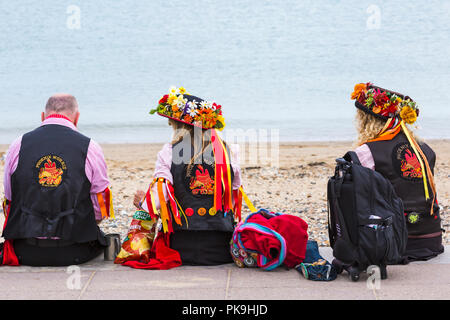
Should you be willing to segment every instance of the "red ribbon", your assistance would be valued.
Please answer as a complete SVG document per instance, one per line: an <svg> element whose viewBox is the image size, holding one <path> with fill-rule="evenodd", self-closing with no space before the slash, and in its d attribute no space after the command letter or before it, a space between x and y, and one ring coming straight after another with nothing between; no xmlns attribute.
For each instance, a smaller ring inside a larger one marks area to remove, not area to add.
<svg viewBox="0 0 450 320"><path fill-rule="evenodd" d="M0 261L0 265L18 266L20 265L17 257L14 250L13 244L13 240L8 239L10 240L5 240L3 250L3 261ZM4 230L7 224L11 207L11 206L7 201L5 204L5 208L4 208L6 215L4 224L3 229Z"/></svg>
<svg viewBox="0 0 450 320"><path fill-rule="evenodd" d="M212 134L211 139L213 147L214 156L215 160L215 185L214 206L216 211L224 211L225 214L232 209L232 187L229 180L230 170L230 166L227 160L226 149L220 139L215 130L212 130Z"/></svg>

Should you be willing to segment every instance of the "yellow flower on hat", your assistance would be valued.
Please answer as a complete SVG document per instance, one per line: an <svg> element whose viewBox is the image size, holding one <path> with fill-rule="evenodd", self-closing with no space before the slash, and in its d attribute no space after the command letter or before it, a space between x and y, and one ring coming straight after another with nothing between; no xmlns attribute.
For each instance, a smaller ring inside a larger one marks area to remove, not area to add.
<svg viewBox="0 0 450 320"><path fill-rule="evenodd" d="M186 93L186 89L184 87L180 87L178 90L179 93L183 95L184 94Z"/></svg>
<svg viewBox="0 0 450 320"><path fill-rule="evenodd" d="M220 116L217 116L217 121L220 122L223 126L220 128L217 129L220 131L222 131L225 126L225 120L223 116L222 115L218 115Z"/></svg>
<svg viewBox="0 0 450 320"><path fill-rule="evenodd" d="M406 107L403 107L400 113L400 117L407 123L409 124L413 124L417 119L417 113L414 109L409 106L404 106Z"/></svg>
<svg viewBox="0 0 450 320"><path fill-rule="evenodd" d="M173 105L176 100L177 100L177 96L174 94L169 94L169 96L167 102L168 104Z"/></svg>

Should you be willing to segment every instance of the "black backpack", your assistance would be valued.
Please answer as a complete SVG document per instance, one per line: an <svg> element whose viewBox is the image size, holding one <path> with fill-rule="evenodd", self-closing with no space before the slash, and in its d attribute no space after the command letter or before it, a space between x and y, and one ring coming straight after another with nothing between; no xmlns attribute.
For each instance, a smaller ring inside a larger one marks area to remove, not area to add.
<svg viewBox="0 0 450 320"><path fill-rule="evenodd" d="M366 271L369 266L375 265L379 267L381 279L387 279L386 265L403 263L408 235L404 213L402 200L397 196L391 183L379 173L361 165L355 152L348 152L344 157L336 160L337 164L334 175L329 179L327 192L328 204L328 228L330 243L335 258L332 263L340 273L345 268L353 281L358 281L360 272Z"/></svg>

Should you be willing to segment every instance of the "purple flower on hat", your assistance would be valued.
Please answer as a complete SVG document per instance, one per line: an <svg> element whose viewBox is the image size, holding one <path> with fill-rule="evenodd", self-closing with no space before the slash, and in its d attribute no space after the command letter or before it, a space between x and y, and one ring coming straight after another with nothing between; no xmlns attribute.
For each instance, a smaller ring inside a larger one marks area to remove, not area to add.
<svg viewBox="0 0 450 320"><path fill-rule="evenodd" d="M189 102L187 102L184 107L183 109L183 113L182 116L184 116L187 112L188 114L189 106Z"/></svg>
<svg viewBox="0 0 450 320"><path fill-rule="evenodd" d="M193 117L197 114L196 108L197 110L197 104L196 106L195 100L191 102L188 102L186 105L185 112L189 114L192 118Z"/></svg>

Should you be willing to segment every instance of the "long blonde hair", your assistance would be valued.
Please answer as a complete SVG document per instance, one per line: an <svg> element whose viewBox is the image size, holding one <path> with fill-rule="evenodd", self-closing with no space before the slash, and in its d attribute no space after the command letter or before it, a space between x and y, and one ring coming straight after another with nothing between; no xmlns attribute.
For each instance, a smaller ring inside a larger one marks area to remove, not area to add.
<svg viewBox="0 0 450 320"><path fill-rule="evenodd" d="M357 109L355 120L356 127L358 136L357 139L357 144L362 145L368 141L376 138L385 125L385 121L377 118L359 109Z"/></svg>

